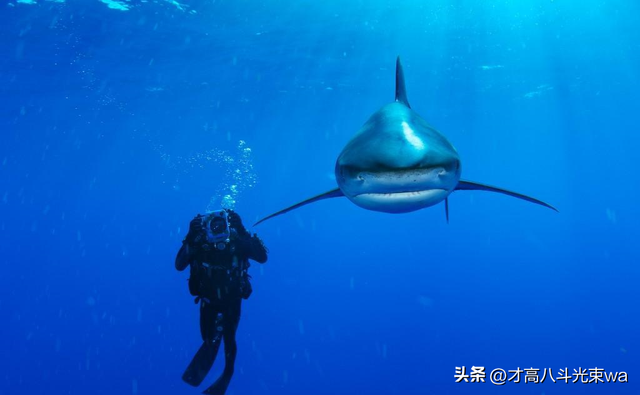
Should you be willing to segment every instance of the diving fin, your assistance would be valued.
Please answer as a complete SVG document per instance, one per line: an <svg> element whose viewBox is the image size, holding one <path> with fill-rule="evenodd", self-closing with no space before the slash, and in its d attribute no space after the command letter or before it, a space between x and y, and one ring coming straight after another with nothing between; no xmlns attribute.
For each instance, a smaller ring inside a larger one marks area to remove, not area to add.
<svg viewBox="0 0 640 395"><path fill-rule="evenodd" d="M295 209L314 202L325 199L344 196L342 192L338 187L334 189L329 191L305 200L270 215L261 219L253 225L255 226L269 219L282 214L286 213Z"/></svg>
<svg viewBox="0 0 640 395"><path fill-rule="evenodd" d="M460 180L458 184L455 189L456 191L461 190L475 190L488 191L500 193L514 197L549 208L557 212L559 211L554 207L540 200L521 194L507 190L487 185L466 181Z"/></svg>
<svg viewBox="0 0 640 395"><path fill-rule="evenodd" d="M221 335L219 335L211 342L204 342L193 358L191 362L185 371L182 377L183 381L195 387L200 385L210 370L215 360L221 341Z"/></svg>
<svg viewBox="0 0 640 395"><path fill-rule="evenodd" d="M223 373L214 383L203 392L203 394L214 395L223 395L225 394L231 379L230 375Z"/></svg>

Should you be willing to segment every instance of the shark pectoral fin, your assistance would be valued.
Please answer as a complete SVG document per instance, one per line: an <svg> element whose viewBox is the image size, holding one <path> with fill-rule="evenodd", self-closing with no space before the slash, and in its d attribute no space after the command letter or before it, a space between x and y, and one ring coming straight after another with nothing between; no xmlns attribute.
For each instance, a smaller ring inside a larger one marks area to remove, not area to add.
<svg viewBox="0 0 640 395"><path fill-rule="evenodd" d="M445 209L447 225L449 222L449 205L448 198L449 197L445 198Z"/></svg>
<svg viewBox="0 0 640 395"><path fill-rule="evenodd" d="M339 188L334 189L329 191L305 200L263 218L254 224L255 226L269 219L282 214L286 213L295 209L314 202L330 198L340 197L345 196Z"/></svg>
<svg viewBox="0 0 640 395"><path fill-rule="evenodd" d="M533 203L538 204L551 209L557 212L559 211L556 208L544 202L534 198L521 194L507 190L473 182L460 180L455 190L476 190L496 192L500 193L514 197Z"/></svg>

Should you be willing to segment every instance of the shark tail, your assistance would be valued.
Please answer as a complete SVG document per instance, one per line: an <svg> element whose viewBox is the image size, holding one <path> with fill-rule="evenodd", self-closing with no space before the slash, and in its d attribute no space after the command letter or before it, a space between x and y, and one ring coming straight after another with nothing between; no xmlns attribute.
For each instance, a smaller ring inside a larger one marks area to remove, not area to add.
<svg viewBox="0 0 640 395"><path fill-rule="evenodd" d="M339 188L336 188L331 190L308 199L302 201L298 203L276 212L261 219L254 224L254 227L261 223L269 219L279 215L284 214L295 209L314 202L330 198L340 197L345 196Z"/></svg>
<svg viewBox="0 0 640 395"><path fill-rule="evenodd" d="M518 198L526 201L546 207L558 212L556 208L547 203L529 196L507 190L483 184L467 181L460 180L458 184L455 189L456 191L461 190L477 190L495 192Z"/></svg>

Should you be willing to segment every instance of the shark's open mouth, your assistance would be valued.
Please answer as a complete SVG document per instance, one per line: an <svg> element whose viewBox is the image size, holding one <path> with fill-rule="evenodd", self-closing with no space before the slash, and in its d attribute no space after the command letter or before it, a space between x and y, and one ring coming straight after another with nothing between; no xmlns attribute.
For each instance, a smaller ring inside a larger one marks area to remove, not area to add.
<svg viewBox="0 0 640 395"><path fill-rule="evenodd" d="M442 193L447 191L444 189L426 189L428 190L406 191L395 192L375 193L362 193L354 196L354 198L376 198L380 199L389 198L397 199L408 198L415 198L426 197L433 194L437 194Z"/></svg>
<svg viewBox="0 0 640 395"><path fill-rule="evenodd" d="M424 189L426 190L406 191L372 192L363 193L350 197L347 195L354 203L364 208L378 211L394 213L409 212L438 203L447 197L450 191L445 189Z"/></svg>

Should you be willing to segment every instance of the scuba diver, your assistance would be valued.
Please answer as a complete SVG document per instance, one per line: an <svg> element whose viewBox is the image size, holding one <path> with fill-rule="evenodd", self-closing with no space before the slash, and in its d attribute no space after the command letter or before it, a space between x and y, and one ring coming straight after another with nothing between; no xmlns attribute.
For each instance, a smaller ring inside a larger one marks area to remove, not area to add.
<svg viewBox="0 0 640 395"><path fill-rule="evenodd" d="M267 262L267 249L256 234L251 235L245 228L239 215L231 209L211 212L204 216L198 214L190 223L189 230L176 257L175 264L176 269L181 271L190 265L189 291L195 297L195 303L200 303L200 329L203 343L181 378L191 386L199 386L212 367L222 340L224 344L225 358L225 365L222 375L203 393L215 395L224 395L234 372L234 366L237 350L235 335L240 320L242 299L246 299L251 295L252 291L248 273L249 259L262 263Z"/></svg>

